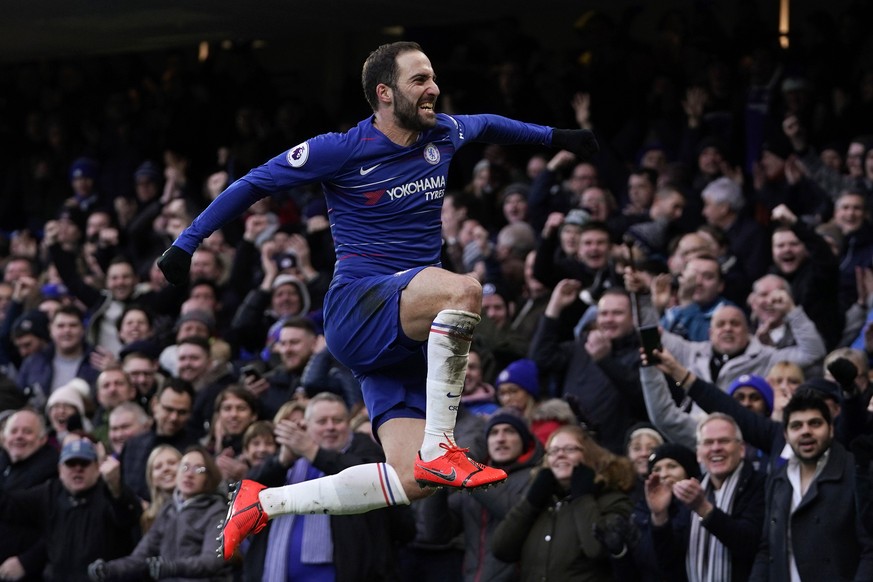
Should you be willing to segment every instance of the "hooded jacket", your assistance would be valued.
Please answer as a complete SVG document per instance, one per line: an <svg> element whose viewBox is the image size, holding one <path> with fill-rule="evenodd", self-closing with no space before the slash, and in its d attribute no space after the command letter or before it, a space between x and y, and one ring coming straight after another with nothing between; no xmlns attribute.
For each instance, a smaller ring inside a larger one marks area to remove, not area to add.
<svg viewBox="0 0 873 582"><path fill-rule="evenodd" d="M108 578L120 580L146 579L149 575L149 569L145 558L159 556L161 560L161 579L182 581L192 579L210 580L216 582L232 581L230 567L216 552L215 533L227 510L226 501L218 494L202 494L181 503L175 498L164 505L151 528L140 541L130 556L111 561L105 565Z"/></svg>
<svg viewBox="0 0 873 582"><path fill-rule="evenodd" d="M273 325L281 319L270 308L272 292L256 288L249 292L236 312L231 323L231 330L236 334L241 348L246 350L252 354L257 354L264 346ZM288 282L293 283L298 290L301 300L301 309L297 315L306 315L311 309L311 297L306 284L296 278Z"/></svg>

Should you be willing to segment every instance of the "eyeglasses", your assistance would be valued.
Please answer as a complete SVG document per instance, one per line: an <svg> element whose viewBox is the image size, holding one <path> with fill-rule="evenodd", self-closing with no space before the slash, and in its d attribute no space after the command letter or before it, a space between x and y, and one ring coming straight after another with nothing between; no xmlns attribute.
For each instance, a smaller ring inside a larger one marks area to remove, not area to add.
<svg viewBox="0 0 873 582"><path fill-rule="evenodd" d="M204 465L191 465L184 463L179 466L180 473L192 473L198 475L206 473L207 469Z"/></svg>
<svg viewBox="0 0 873 582"><path fill-rule="evenodd" d="M573 453L580 453L584 450L580 446L574 445L569 445L561 447L556 446L551 448L546 451L546 456L556 456L563 453L564 454L569 455Z"/></svg>

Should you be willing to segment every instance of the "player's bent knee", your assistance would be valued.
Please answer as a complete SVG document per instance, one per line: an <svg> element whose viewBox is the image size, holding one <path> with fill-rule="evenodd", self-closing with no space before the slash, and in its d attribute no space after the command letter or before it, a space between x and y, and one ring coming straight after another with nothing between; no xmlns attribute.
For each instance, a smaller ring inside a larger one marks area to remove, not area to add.
<svg viewBox="0 0 873 582"><path fill-rule="evenodd" d="M481 308L482 290L481 283L472 277L464 275L458 275L453 283L452 288L452 296L449 302L451 308L464 310L478 313Z"/></svg>

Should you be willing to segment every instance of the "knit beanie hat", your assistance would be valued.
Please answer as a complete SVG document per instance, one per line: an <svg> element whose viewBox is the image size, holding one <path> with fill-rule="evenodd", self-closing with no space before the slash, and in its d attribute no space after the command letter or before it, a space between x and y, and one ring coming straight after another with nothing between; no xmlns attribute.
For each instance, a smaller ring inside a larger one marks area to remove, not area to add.
<svg viewBox="0 0 873 582"><path fill-rule="evenodd" d="M499 424L508 424L518 433L521 438L523 447L523 451L529 450L533 443L533 436L524 419L517 415L510 412L498 412L498 413L492 416L487 423L485 433L486 439L492 428Z"/></svg>
<svg viewBox="0 0 873 582"><path fill-rule="evenodd" d="M85 412L85 401L83 396L79 389L74 385L75 379L69 383L58 388L52 392L48 399L46 406L46 411L50 410L53 405L61 403L71 405L77 410L80 415L84 416Z"/></svg>
<svg viewBox="0 0 873 582"><path fill-rule="evenodd" d="M494 385L499 388L500 384L511 383L516 384L536 398L538 398L540 390L537 367L533 360L527 359L520 359L509 364L504 370L500 372Z"/></svg>
<svg viewBox="0 0 873 582"><path fill-rule="evenodd" d="M676 443L666 443L657 447L649 457L649 473L659 460L666 458L674 460L680 464L685 470L688 478L694 477L699 480L701 476L700 466L697 460L696 453L687 447Z"/></svg>
<svg viewBox="0 0 873 582"><path fill-rule="evenodd" d="M774 397L772 388L767 381L763 377L751 374L743 374L734 380L730 385L727 392L732 396L737 389L744 387L749 387L753 388L759 392L767 405L767 414L771 413L773 409L773 405Z"/></svg>

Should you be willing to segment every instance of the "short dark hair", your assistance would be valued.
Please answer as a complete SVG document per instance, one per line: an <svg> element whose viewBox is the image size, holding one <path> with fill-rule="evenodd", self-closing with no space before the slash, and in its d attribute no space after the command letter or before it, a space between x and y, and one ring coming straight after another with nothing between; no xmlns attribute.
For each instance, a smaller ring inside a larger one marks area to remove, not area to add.
<svg viewBox="0 0 873 582"><path fill-rule="evenodd" d="M217 300L220 296L220 292L218 284L214 281L201 277L199 277L190 283L189 288L189 297L190 295L190 291L196 287L203 286L207 286L211 288Z"/></svg>
<svg viewBox="0 0 873 582"><path fill-rule="evenodd" d="M653 187L657 187L658 177L658 172L652 168L642 167L638 167L629 173L635 176L640 176L646 179Z"/></svg>
<svg viewBox="0 0 873 582"><path fill-rule="evenodd" d="M821 393L811 388L801 387L795 393L783 409L783 421L785 430L787 430L791 414L802 411L813 410L818 410L828 425L832 425L832 419L830 410L826 402Z"/></svg>
<svg viewBox="0 0 873 582"><path fill-rule="evenodd" d="M187 336L178 341L177 345L180 346L185 344L189 344L197 346L202 348L208 354L210 353L211 349L210 341L206 338L198 336L193 335L191 336Z"/></svg>
<svg viewBox="0 0 873 582"><path fill-rule="evenodd" d="M120 332L125 316L132 311L141 311L145 316L151 329L154 330L155 314L145 305L133 303L126 306L116 322L116 330Z"/></svg>
<svg viewBox="0 0 873 582"><path fill-rule="evenodd" d="M779 232L790 232L796 235L793 227L789 225L783 223L779 223L774 226L772 230L771 237Z"/></svg>
<svg viewBox="0 0 873 582"><path fill-rule="evenodd" d="M698 234L703 233L713 239L719 248L728 248L730 242L724 230L716 226L708 224L702 224L697 228L696 233Z"/></svg>
<svg viewBox="0 0 873 582"><path fill-rule="evenodd" d="M610 243L612 238L611 232L608 226L605 222L593 220L587 222L580 227L580 231L582 234L593 231L598 231L606 234L610 239Z"/></svg>
<svg viewBox="0 0 873 582"><path fill-rule="evenodd" d="M302 329L314 336L318 336L318 332L312 320L304 316L292 316L283 323L280 329L289 328L293 328Z"/></svg>
<svg viewBox="0 0 873 582"><path fill-rule="evenodd" d="M159 401L163 393L170 390L179 394L188 395L193 405L195 398L195 392L192 384L189 382L180 378L174 377L169 377L166 381L157 391L154 397L154 401Z"/></svg>
<svg viewBox="0 0 873 582"><path fill-rule="evenodd" d="M119 254L114 256L110 261L109 266L117 265L120 264L129 265L136 276L136 271L135 266L132 260L123 255ZM110 220L112 217L110 214Z"/></svg>
<svg viewBox="0 0 873 582"><path fill-rule="evenodd" d="M81 310L77 307L73 305L62 305L52 316L51 320L52 324L58 316L63 314L73 316L77 318L81 322L79 323L84 323L84 316Z"/></svg>
<svg viewBox="0 0 873 582"><path fill-rule="evenodd" d="M397 57L405 52L416 51L423 52L418 42L400 41L382 45L370 53L362 68L362 84L365 97L374 112L378 110L378 101L375 91L378 84L384 84L395 89L397 81Z"/></svg>

